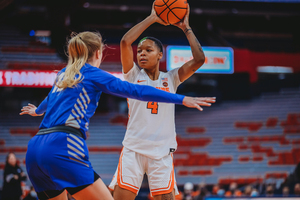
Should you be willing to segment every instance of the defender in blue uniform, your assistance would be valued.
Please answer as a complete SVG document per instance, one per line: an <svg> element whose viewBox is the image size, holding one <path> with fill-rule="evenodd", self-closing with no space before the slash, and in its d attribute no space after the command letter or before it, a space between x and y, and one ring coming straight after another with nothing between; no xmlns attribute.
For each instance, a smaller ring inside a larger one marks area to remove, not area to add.
<svg viewBox="0 0 300 200"><path fill-rule="evenodd" d="M89 120L96 110L101 93L103 92L126 98L132 98L140 100L183 104L188 107L193 107L202 110L199 105L210 106L200 99L165 92L149 86L142 86L129 83L121 80L98 68L100 66L102 57L102 39L100 33L83 32L76 35L74 34L70 40L68 46L69 60L67 66L59 72L55 83L47 97L37 108L31 104L22 108L21 115L26 114L34 116L45 114L44 118L41 123L39 132L29 141L26 157L26 166L29 177L37 193L40 200L47 199L68 199L64 191L67 190L76 200L85 199L113 199L108 190L100 178L94 171L89 159L88 149L85 142L86 136L86 132L89 126Z"/></svg>

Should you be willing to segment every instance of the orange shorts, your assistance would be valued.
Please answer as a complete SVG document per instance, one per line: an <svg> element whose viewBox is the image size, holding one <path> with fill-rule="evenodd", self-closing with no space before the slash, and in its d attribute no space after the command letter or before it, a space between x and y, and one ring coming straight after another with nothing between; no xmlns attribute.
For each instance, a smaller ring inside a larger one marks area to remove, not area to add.
<svg viewBox="0 0 300 200"><path fill-rule="evenodd" d="M122 188L133 192L137 194L139 190L145 174L146 173L148 177L149 186L152 197L153 196L170 193L175 189L175 194L178 194L174 172L173 159L172 154L166 156L158 160L151 159L143 155L139 154L124 147L121 153L118 166L112 181L109 186L112 191L116 185Z"/></svg>

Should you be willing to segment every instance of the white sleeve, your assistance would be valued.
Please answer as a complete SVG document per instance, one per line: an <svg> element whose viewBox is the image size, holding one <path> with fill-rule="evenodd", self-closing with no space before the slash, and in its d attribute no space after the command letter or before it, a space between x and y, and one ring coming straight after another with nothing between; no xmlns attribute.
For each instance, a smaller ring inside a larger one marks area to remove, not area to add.
<svg viewBox="0 0 300 200"><path fill-rule="evenodd" d="M175 91L176 89L177 91L177 87L182 83L179 78L178 72L179 68L176 68L172 70L168 72L168 73L172 79Z"/></svg>
<svg viewBox="0 0 300 200"><path fill-rule="evenodd" d="M136 64L134 63L133 62L133 67L125 74L123 70L122 68L122 70L123 76L125 80L131 83L135 82L134 81L134 80L137 76L140 71L140 70Z"/></svg>
<svg viewBox="0 0 300 200"><path fill-rule="evenodd" d="M8 174L6 177L6 181L9 182L10 182L13 177L14 179L14 174Z"/></svg>

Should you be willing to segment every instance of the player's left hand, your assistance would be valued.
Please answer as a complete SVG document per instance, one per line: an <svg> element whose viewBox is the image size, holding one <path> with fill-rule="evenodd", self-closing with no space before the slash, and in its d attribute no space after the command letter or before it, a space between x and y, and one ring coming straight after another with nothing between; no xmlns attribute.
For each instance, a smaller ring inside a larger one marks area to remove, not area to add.
<svg viewBox="0 0 300 200"><path fill-rule="evenodd" d="M203 111L203 108L200 106L211 106L211 103L215 103L216 99L215 97L186 97L188 96L184 97L183 101L183 105L187 107L193 108L197 108L199 111Z"/></svg>
<svg viewBox="0 0 300 200"><path fill-rule="evenodd" d="M187 7L187 12L184 18L179 22L175 24L173 24L173 25L178 27L184 31L186 30L184 29L190 29L189 22L189 18L190 10L189 3Z"/></svg>
<svg viewBox="0 0 300 200"><path fill-rule="evenodd" d="M19 114L22 115L27 114L33 116L41 116L44 114L36 114L35 110L38 108L34 105L29 103L28 102L28 106L24 106L21 110L22 112Z"/></svg>

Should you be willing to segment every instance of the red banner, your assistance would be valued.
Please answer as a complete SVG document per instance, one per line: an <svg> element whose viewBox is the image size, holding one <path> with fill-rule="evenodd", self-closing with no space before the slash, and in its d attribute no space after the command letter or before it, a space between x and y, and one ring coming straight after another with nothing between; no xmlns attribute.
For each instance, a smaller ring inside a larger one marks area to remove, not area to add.
<svg viewBox="0 0 300 200"><path fill-rule="evenodd" d="M58 71L45 71L39 70L41 71L31 70L0 70L0 86L5 87L29 87L44 88L48 88L52 87ZM123 79L123 76L121 72L112 72L114 73L110 73L118 78Z"/></svg>

